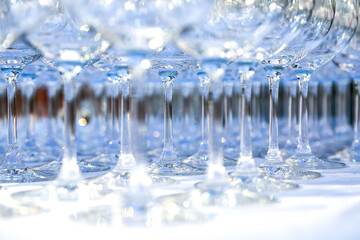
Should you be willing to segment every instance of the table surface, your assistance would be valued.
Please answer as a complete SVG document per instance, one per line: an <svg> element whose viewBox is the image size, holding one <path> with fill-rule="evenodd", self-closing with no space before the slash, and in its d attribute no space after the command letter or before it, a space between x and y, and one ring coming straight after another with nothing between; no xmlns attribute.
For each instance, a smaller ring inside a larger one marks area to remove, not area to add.
<svg viewBox="0 0 360 240"><path fill-rule="evenodd" d="M146 227L133 226L135 227L91 225L81 222L77 222L56 216L52 213L45 213L31 216L0 219L0 239L76 239L108 239L129 237L133 239L240 239L332 239L360 240L360 163L347 163L347 167L343 169L318 171L323 175L317 179L302 181L292 181L300 184L300 189L274 194L277 199L276 203L267 205L217 209L217 214L207 221L196 223L180 223L166 226ZM181 192L191 188L195 182L199 181L203 177L198 176L194 177L179 177L176 184L162 188L162 194ZM7 191L16 191L37 186L36 185L9 185Z"/></svg>

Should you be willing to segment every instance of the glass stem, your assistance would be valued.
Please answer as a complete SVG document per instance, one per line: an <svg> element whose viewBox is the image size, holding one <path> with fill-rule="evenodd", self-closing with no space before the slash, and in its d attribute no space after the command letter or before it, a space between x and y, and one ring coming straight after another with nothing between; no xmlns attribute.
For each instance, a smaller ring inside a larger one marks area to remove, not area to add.
<svg viewBox="0 0 360 240"><path fill-rule="evenodd" d="M233 84L231 83L225 83L224 85L225 90L224 99L224 118L225 140L228 146L232 146L232 103L231 98L233 90Z"/></svg>
<svg viewBox="0 0 360 240"><path fill-rule="evenodd" d="M246 73L241 73L240 77L241 83L241 94L240 129L240 156L237 163L237 171L242 170L253 170L255 167L255 163L253 158L252 147L252 135L251 112L251 105L252 77L248 78Z"/></svg>
<svg viewBox="0 0 360 240"><path fill-rule="evenodd" d="M208 140L209 122L209 87L208 83L201 83L202 95L201 99L202 111L201 119L202 119L201 123L202 137L201 144L208 144Z"/></svg>
<svg viewBox="0 0 360 240"><path fill-rule="evenodd" d="M173 81L169 80L170 81L165 81L163 82L164 92L164 139L164 149L167 150L172 150L173 148L173 131L172 124L173 122L172 101Z"/></svg>
<svg viewBox="0 0 360 240"><path fill-rule="evenodd" d="M77 155L75 138L76 104L76 81L74 77L69 77L63 74L64 106L64 154L62 159L63 163L58 177L59 179L68 181L81 179L80 169L77 163Z"/></svg>
<svg viewBox="0 0 360 240"><path fill-rule="evenodd" d="M296 127L297 117L296 108L297 88L297 83L296 81L292 81L290 84L289 104L289 115L288 126L289 138L291 141L295 139L296 139L297 135L296 134Z"/></svg>
<svg viewBox="0 0 360 240"><path fill-rule="evenodd" d="M16 102L17 82L17 77L19 74L19 72L10 72L6 80L7 90L7 95L8 123L8 154L17 154L18 152L17 137L17 106Z"/></svg>
<svg viewBox="0 0 360 240"><path fill-rule="evenodd" d="M105 133L106 143L108 144L110 140L111 142L112 132L112 128L111 123L112 125L111 114L111 93L108 92L108 90L105 98L106 98L106 111L105 116L106 126Z"/></svg>
<svg viewBox="0 0 360 240"><path fill-rule="evenodd" d="M360 78L355 78L357 79L354 79L355 100L354 107L354 135L353 146L360 144L360 107L359 103L360 99Z"/></svg>
<svg viewBox="0 0 360 240"><path fill-rule="evenodd" d="M116 82L113 82L112 85L113 88L111 94L111 109L110 113L111 123L111 139L112 141L116 139L117 138L116 135L117 131L116 126L116 99L118 92L118 87Z"/></svg>
<svg viewBox="0 0 360 240"><path fill-rule="evenodd" d="M309 144L308 135L308 83L311 77L311 75L309 74L299 75L299 87L300 91L299 102L299 139L297 148L296 153L299 154L311 154L311 149Z"/></svg>
<svg viewBox="0 0 360 240"><path fill-rule="evenodd" d="M136 160L136 166L132 171L130 182L131 185L140 186L148 186L148 179L146 170L147 160L146 153L147 145L147 141L146 141L148 133L146 117L147 109L147 100L148 98L146 93L147 91L145 82L146 78L141 68L135 68L131 79L128 79L129 93L132 93L126 98L130 100L125 102L132 105L127 107L133 111L128 111L129 117L128 115L130 121L130 113L132 114L131 117L132 121L127 123L133 125L129 129L129 135L131 135L130 142L132 154ZM134 169L137 173L134 173ZM143 191L142 187L140 191Z"/></svg>
<svg viewBox="0 0 360 240"><path fill-rule="evenodd" d="M223 160L221 147L220 140L221 140L222 126L221 116L222 108L221 88L219 87L220 83L216 83L212 82L211 85L211 89L209 92L208 101L209 123L208 141L209 143L209 161L208 165L217 168L223 168Z"/></svg>
<svg viewBox="0 0 360 240"><path fill-rule="evenodd" d="M268 77L269 79L269 148L265 158L269 161L278 162L282 162L282 158L279 152L278 137L278 101L279 91L280 73L275 71L272 71Z"/></svg>
<svg viewBox="0 0 360 240"><path fill-rule="evenodd" d="M120 104L120 117L121 121L120 126L121 141L120 154L130 154L132 153L131 148L131 126L130 105L130 99L129 95L130 91L130 80L126 80L122 85L121 99Z"/></svg>
<svg viewBox="0 0 360 240"><path fill-rule="evenodd" d="M252 87L253 91L253 95L252 100L253 101L252 106L252 111L253 115L252 120L252 134L253 134L258 137L261 136L262 136L261 129L261 113L260 104L261 106L260 97L260 90L261 86L259 82L253 82Z"/></svg>

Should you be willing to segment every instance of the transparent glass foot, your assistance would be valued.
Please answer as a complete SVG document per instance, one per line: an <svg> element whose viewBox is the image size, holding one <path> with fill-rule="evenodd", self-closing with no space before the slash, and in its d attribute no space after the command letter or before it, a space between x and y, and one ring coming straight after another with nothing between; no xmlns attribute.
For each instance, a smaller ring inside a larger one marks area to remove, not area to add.
<svg viewBox="0 0 360 240"><path fill-rule="evenodd" d="M98 172L105 171L106 171L110 169L110 167L106 164L101 164L93 163L85 160L81 160L77 162L82 173ZM62 164L62 156L61 156L57 159L49 163L36 168L36 170L38 170L42 172L55 175L58 174L61 168Z"/></svg>
<svg viewBox="0 0 360 240"><path fill-rule="evenodd" d="M290 158L286 159L286 163L291 166L295 168L302 169L315 169L319 170L324 169L337 169L346 167L345 163L335 162L329 161L321 159L317 157L311 153L296 153Z"/></svg>
<svg viewBox="0 0 360 240"><path fill-rule="evenodd" d="M54 179L56 175L32 169L28 167L21 162L19 154L8 153L5 157L2 158L3 162L0 168L0 183L11 183L28 182L49 181Z"/></svg>
<svg viewBox="0 0 360 240"><path fill-rule="evenodd" d="M232 179L234 185L235 183L235 187L244 190L248 190L254 192L280 192L292 190L299 188L299 185L293 183L281 181L273 178L270 178L261 174L255 169L255 171L244 172L238 171L234 171L229 173L229 175Z"/></svg>
<svg viewBox="0 0 360 240"><path fill-rule="evenodd" d="M174 176L184 176L197 175L201 175L205 173L205 169L199 169L186 164L179 161L173 162L162 161L158 161L153 163L148 166L148 171L155 175Z"/></svg>
<svg viewBox="0 0 360 240"><path fill-rule="evenodd" d="M133 154L121 154L118 156L118 160L114 169L114 172L118 172L127 171L132 169L136 166L136 162L134 157Z"/></svg>
<svg viewBox="0 0 360 240"><path fill-rule="evenodd" d="M193 167L205 170L207 168L208 164L209 157L208 156L208 152L204 153L205 152L199 152L194 155L189 157L183 161L185 163ZM235 166L237 160L231 159L227 157L224 156L223 158L223 162L224 166Z"/></svg>
<svg viewBox="0 0 360 240"><path fill-rule="evenodd" d="M199 175L204 174L205 170L191 166L179 160L177 155L172 145L169 146L164 148L161 154L159 159L153 161L153 163L148 166L148 171L153 174L157 175L180 176L195 175Z"/></svg>
<svg viewBox="0 0 360 240"><path fill-rule="evenodd" d="M89 163L96 165L101 164L99 165L104 165L115 166L118 160L119 156L118 154L100 154L100 155L93 157L82 159Z"/></svg>
<svg viewBox="0 0 360 240"><path fill-rule="evenodd" d="M276 179L281 180L301 180L312 179L320 177L321 175L320 173L309 171L300 170L289 166L273 166L259 165L258 169L260 173L266 175L267 177Z"/></svg>
<svg viewBox="0 0 360 240"><path fill-rule="evenodd" d="M162 148L155 148L149 151L148 150L146 154L147 160L148 158L151 164L153 161L157 161L160 156L162 152Z"/></svg>
<svg viewBox="0 0 360 240"><path fill-rule="evenodd" d="M353 152L352 153L351 148L347 148L329 157L328 160L338 162L338 161L351 162L360 162L360 153Z"/></svg>

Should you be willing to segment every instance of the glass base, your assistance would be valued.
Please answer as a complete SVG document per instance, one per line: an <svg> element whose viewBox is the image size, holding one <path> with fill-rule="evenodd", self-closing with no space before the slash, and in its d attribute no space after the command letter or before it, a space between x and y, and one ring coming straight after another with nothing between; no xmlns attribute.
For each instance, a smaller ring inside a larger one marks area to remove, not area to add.
<svg viewBox="0 0 360 240"><path fill-rule="evenodd" d="M153 163L154 161L156 162L159 158L162 152L162 148L155 148L151 150L146 152L146 157L149 161L149 163Z"/></svg>
<svg viewBox="0 0 360 240"><path fill-rule="evenodd" d="M295 168L302 169L323 170L328 169L337 169L344 168L347 166L343 163L337 162L333 162L321 159L315 156L311 153L301 153L303 154L296 153L295 155L290 158L286 159L286 163L291 166Z"/></svg>
<svg viewBox="0 0 360 240"><path fill-rule="evenodd" d="M153 174L157 175L174 176L184 176L197 175L201 175L205 173L205 170L203 169L196 168L187 164L180 162L172 162L158 161L153 163L148 166L148 171Z"/></svg>
<svg viewBox="0 0 360 240"><path fill-rule="evenodd" d="M85 160L82 160L78 162L79 167L81 172L86 173L98 172L105 171L109 170L110 168L108 165L104 164L97 164L89 162ZM36 170L38 170L42 172L55 175L58 174L61 168L62 164L62 158L61 158L36 168Z"/></svg>
<svg viewBox="0 0 360 240"><path fill-rule="evenodd" d="M360 153L353 152L352 153L351 148L347 148L329 157L328 160L337 162L341 161L348 162L352 162L357 163L355 162L360 162Z"/></svg>
<svg viewBox="0 0 360 240"><path fill-rule="evenodd" d="M209 161L208 153L198 153L194 155L189 157L183 161L184 163L189 165L193 167L205 170L208 166L208 159ZM224 156L223 159L223 165L226 166L235 166L237 161L238 160L231 159L229 158Z"/></svg>
<svg viewBox="0 0 360 240"><path fill-rule="evenodd" d="M229 175L232 179L234 185L235 183L235 187L242 190L248 190L254 192L280 192L298 189L300 185L294 183L286 182L274 179L275 178L270 178L259 173L258 171L254 170L255 171L246 172L234 171L229 173Z"/></svg>
<svg viewBox="0 0 360 240"><path fill-rule="evenodd" d="M194 185L197 190L192 193L192 198L193 204L197 205L200 207L214 206L219 207L232 207L244 205L255 204L265 204L274 202L274 198L265 196L249 191L243 191L239 189L235 189L229 182L223 182L215 183L213 182L209 183L201 182Z"/></svg>
<svg viewBox="0 0 360 240"><path fill-rule="evenodd" d="M18 183L31 182L50 181L54 179L55 175L50 174L39 171L34 170L30 168L14 168L10 169L0 169L0 183Z"/></svg>
<svg viewBox="0 0 360 240"><path fill-rule="evenodd" d="M100 164L101 165L115 166L118 160L119 156L118 154L101 154L94 157L86 158L82 159L88 163L90 163L96 165Z"/></svg>
<svg viewBox="0 0 360 240"><path fill-rule="evenodd" d="M53 180L56 176L53 174L40 171L30 168L23 164L21 160L20 155L15 153L9 153L4 157L2 159L2 163L0 167L0 183L10 183L31 182L48 181Z"/></svg>
<svg viewBox="0 0 360 240"><path fill-rule="evenodd" d="M320 173L309 171L300 170L289 166L267 166L259 165L258 169L260 173L266 175L267 177L276 179L281 180L301 180L312 179L320 177L321 175Z"/></svg>
<svg viewBox="0 0 360 240"><path fill-rule="evenodd" d="M128 171L132 169L136 166L136 162L133 154L129 153L131 154L122 154L118 155L118 160L114 169L114 172L117 172Z"/></svg>

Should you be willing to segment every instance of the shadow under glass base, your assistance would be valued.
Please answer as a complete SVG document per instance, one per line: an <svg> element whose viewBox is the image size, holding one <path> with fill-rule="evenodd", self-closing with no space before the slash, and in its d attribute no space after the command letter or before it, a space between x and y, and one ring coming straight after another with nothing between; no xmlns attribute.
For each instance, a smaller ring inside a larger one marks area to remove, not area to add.
<svg viewBox="0 0 360 240"><path fill-rule="evenodd" d="M276 178L270 178L266 176L261 174L255 169L255 171L248 172L236 171L230 172L229 175L232 179L232 182L236 188L243 190L249 190L253 192L270 192L268 193L276 192L280 192L298 189L300 185L293 183L287 182L275 179Z"/></svg>
<svg viewBox="0 0 360 240"><path fill-rule="evenodd" d="M346 166L344 163L336 162L329 161L321 159L317 157L311 153L304 153L300 154L296 152L293 156L285 160L287 164L295 168L300 169L321 170L332 169L336 169L345 168Z"/></svg>

